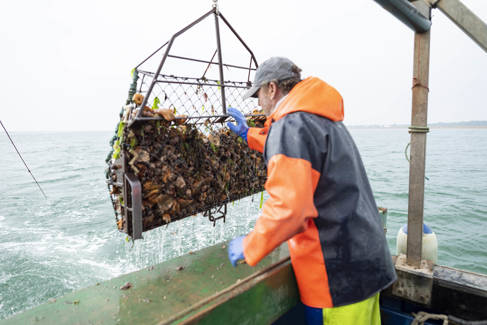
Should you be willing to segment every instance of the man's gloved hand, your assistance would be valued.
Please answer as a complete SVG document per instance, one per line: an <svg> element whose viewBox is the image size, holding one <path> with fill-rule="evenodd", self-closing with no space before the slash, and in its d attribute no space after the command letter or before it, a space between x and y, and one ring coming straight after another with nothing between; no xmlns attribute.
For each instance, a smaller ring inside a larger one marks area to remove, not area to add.
<svg viewBox="0 0 487 325"><path fill-rule="evenodd" d="M239 260L244 260L243 245L243 240L246 236L241 236L234 239L229 243L228 252L229 259L232 264L235 268L236 265Z"/></svg>
<svg viewBox="0 0 487 325"><path fill-rule="evenodd" d="M234 118L237 124L237 125L234 124L230 122L227 122L227 125L230 129L232 131L242 138L246 141L247 141L248 126L246 122L246 120L243 114L238 110L234 108L228 108L227 113Z"/></svg>

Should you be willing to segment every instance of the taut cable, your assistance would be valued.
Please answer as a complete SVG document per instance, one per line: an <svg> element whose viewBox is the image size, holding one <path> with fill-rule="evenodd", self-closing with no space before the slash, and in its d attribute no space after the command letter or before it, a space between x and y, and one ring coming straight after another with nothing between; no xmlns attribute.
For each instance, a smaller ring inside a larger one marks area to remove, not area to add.
<svg viewBox="0 0 487 325"><path fill-rule="evenodd" d="M9 139L16 151L22 161L35 182L39 188L41 192L47 201L47 197L46 195L42 189L40 185L30 170L16 146L9 134L7 130L3 124L1 120L0 121L0 125L1 123L2 127L7 135Z"/></svg>

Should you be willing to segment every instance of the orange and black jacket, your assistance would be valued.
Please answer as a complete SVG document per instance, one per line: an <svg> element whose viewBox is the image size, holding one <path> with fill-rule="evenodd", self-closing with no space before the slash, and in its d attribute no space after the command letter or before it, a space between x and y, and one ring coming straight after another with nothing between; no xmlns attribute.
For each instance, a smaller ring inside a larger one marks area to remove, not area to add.
<svg viewBox="0 0 487 325"><path fill-rule="evenodd" d="M249 147L264 153L268 176L265 187L269 196L253 230L244 238L244 254L246 262L253 266L284 241L288 241L289 250L302 301L306 305L317 308L327 308L354 303L365 299L391 284L396 278L379 214L365 170L358 151L349 133L343 123L343 101L341 95L332 87L320 79L310 77L298 83L268 118L264 128L250 128L247 136Z"/></svg>

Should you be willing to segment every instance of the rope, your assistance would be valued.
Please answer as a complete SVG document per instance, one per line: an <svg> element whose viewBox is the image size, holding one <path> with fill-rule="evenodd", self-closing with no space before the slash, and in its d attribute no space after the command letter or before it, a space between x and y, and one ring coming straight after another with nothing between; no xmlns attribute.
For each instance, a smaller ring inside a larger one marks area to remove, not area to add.
<svg viewBox="0 0 487 325"><path fill-rule="evenodd" d="M18 150L15 144L11 138L7 130L1 121L0 122L0 123L5 132L20 158L24 164L27 170L30 174L35 182L39 188L41 192L47 201L47 197L46 195L42 189L40 185L34 176L24 160L22 156Z"/></svg>
<svg viewBox="0 0 487 325"><path fill-rule="evenodd" d="M443 325L448 325L448 317L447 315L439 314L432 314L421 311L415 314L414 312L413 314L415 317L411 325L420 325L424 324L425 321L430 319L437 320L443 320Z"/></svg>
<svg viewBox="0 0 487 325"><path fill-rule="evenodd" d="M405 157L408 162L409 164L410 162L410 160L408 156L407 151L410 145L410 144L409 142L406 146L404 151Z"/></svg>
<svg viewBox="0 0 487 325"><path fill-rule="evenodd" d="M412 125L408 127L408 132L411 133L428 133L429 131L429 127L423 126L416 126Z"/></svg>
<svg viewBox="0 0 487 325"><path fill-rule="evenodd" d="M409 159L408 154L407 152L410 145L410 144L409 142L406 146L404 151L405 157L408 162L409 164L410 162L410 157ZM429 181L429 179L426 175L424 178Z"/></svg>
<svg viewBox="0 0 487 325"><path fill-rule="evenodd" d="M429 88L426 86L420 83L417 78L413 78L413 84L412 89L416 88L414 87L419 87L423 88L428 92L429 92Z"/></svg>

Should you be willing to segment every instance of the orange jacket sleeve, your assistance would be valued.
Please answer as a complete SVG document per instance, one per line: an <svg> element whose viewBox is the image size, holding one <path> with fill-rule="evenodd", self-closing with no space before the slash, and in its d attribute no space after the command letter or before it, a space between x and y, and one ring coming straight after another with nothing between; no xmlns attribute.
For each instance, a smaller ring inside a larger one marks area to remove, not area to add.
<svg viewBox="0 0 487 325"><path fill-rule="evenodd" d="M288 157L283 154L275 154L268 163L268 178L264 186L270 197L264 204L261 216L257 220L253 231L244 238L244 254L247 264L254 266L269 253L278 246L300 232L306 230L308 219L317 217L318 213L314 205L313 194L318 182L320 174L312 168L311 163L305 159Z"/></svg>
<svg viewBox="0 0 487 325"><path fill-rule="evenodd" d="M250 127L247 134L247 141L249 148L260 152L263 153L263 151L265 143L267 136L267 128L264 128Z"/></svg>

